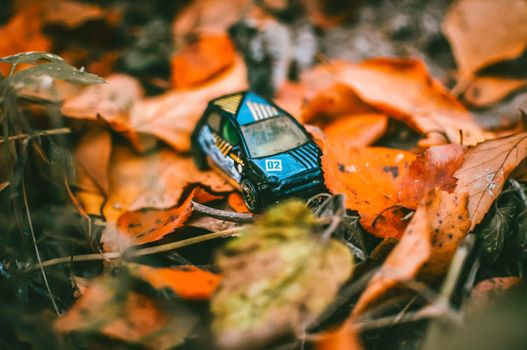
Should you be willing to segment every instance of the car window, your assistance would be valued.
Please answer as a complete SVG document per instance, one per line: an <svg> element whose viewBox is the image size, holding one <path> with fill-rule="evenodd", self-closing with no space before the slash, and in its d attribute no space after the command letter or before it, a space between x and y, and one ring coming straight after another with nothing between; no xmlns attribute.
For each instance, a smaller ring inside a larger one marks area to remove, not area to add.
<svg viewBox="0 0 527 350"><path fill-rule="evenodd" d="M240 141L240 136L237 129L236 128L232 123L231 121L227 120L223 124L221 136L224 137L222 138L231 144L231 145L235 146L239 145Z"/></svg>
<svg viewBox="0 0 527 350"><path fill-rule="evenodd" d="M241 127L242 133L250 154L254 158L264 157L279 153L284 152L297 147L307 142L308 138L304 131L289 117L285 116L278 116L247 125Z"/></svg>
<svg viewBox="0 0 527 350"><path fill-rule="evenodd" d="M216 132L219 132L221 119L221 115L216 112L211 112L207 118L207 123L212 130Z"/></svg>

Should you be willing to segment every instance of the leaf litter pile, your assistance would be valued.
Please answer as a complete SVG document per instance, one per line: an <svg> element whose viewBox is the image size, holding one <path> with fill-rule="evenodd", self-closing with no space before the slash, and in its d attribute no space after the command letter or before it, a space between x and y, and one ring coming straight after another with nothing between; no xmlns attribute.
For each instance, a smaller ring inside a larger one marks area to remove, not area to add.
<svg viewBox="0 0 527 350"><path fill-rule="evenodd" d="M521 0L386 1L300 0L85 1L51 0L32 2L9 0L0 14L0 147L0 349L471 349L525 349L527 246L527 46L527 1ZM287 199L256 215L249 212L236 189L214 170L199 171L190 156L190 135L210 99L248 88L272 100L303 123L323 152L320 162L327 191L307 200Z"/></svg>

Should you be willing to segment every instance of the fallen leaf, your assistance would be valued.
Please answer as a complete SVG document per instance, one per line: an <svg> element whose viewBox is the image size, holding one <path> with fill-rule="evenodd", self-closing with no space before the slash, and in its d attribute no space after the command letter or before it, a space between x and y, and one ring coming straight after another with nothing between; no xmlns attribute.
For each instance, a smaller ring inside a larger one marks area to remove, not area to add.
<svg viewBox="0 0 527 350"><path fill-rule="evenodd" d="M322 87L317 92L313 94L311 98L306 97L307 103L304 104L302 112L302 119L306 122L313 122L320 119L334 119L339 118L343 115L352 114L367 114L378 113L375 109L363 102L355 92L350 87L345 84L339 83L335 83L326 87ZM332 77L331 81L335 80ZM337 75L336 71L334 74ZM321 86L317 84L316 86Z"/></svg>
<svg viewBox="0 0 527 350"><path fill-rule="evenodd" d="M153 209L165 209L174 207L178 204L185 189L193 185L199 185L214 193L223 193L232 192L233 188L227 181L214 171L199 171L191 159L177 154L165 148L161 149L154 153L142 156L138 155L125 146L114 147L111 161L110 174L110 192L103 212L107 222L103 235L101 239L107 248L113 250L125 248L131 244L130 240L119 234L115 225L119 217L127 211L137 211L144 208Z"/></svg>
<svg viewBox="0 0 527 350"><path fill-rule="evenodd" d="M178 15L173 23L173 36L176 40L176 45L178 45L183 41L191 34L210 34L214 35L226 33L229 27L241 18L243 14L252 6L251 0L233 0L227 1L205 0L196 0L187 5Z"/></svg>
<svg viewBox="0 0 527 350"><path fill-rule="evenodd" d="M8 56L27 51L49 51L52 44L50 40L42 34L42 22L40 16L40 10L38 5L31 4L24 7L7 22L4 26L0 28L0 36L2 39L0 42L0 57ZM0 62L0 74L7 75L11 67Z"/></svg>
<svg viewBox="0 0 527 350"><path fill-rule="evenodd" d="M278 337L305 329L334 299L341 285L350 277L353 267L353 257L349 250L341 243L333 239L322 240L320 236L315 234L316 228L315 219L304 203L297 201L289 201L272 208L239 238L229 242L217 257L217 262L224 274L220 287L213 297L211 307L214 318L212 328L219 345L228 348L254 348L257 343L259 348Z"/></svg>
<svg viewBox="0 0 527 350"><path fill-rule="evenodd" d="M205 82L217 74L230 67L235 63L236 55L234 46L228 36L224 35L208 35L200 36L197 41L187 46L175 55L171 61L171 74L173 88L181 88L188 87Z"/></svg>
<svg viewBox="0 0 527 350"><path fill-rule="evenodd" d="M194 327L197 321L196 317L174 303L162 303L141 294L127 290L120 279L101 277L91 282L72 308L57 320L54 325L56 330L60 332L81 332L96 333L128 342L140 344L150 349L169 349L183 342Z"/></svg>
<svg viewBox="0 0 527 350"><path fill-rule="evenodd" d="M420 61L409 59L380 58L367 60L359 64L341 63L334 67L333 73L341 91L345 87L349 87L360 99L383 112L387 115L401 120L427 136L426 140L419 141L422 147L438 144L447 142L439 133L444 133L452 143L474 144L491 136L483 130L470 113L451 95L441 83L430 76L424 64ZM312 108L309 103L305 107L308 111ZM355 103L351 103L350 108L355 108ZM312 103L317 101L315 96ZM460 135L462 131L462 141Z"/></svg>
<svg viewBox="0 0 527 350"><path fill-rule="evenodd" d="M458 65L461 80L469 78L477 71L486 66L505 60L513 59L521 55L527 46L527 24L525 20L527 16L527 3L522 0L496 1L464 0L457 0L450 7L443 23L443 32L451 44L454 56Z"/></svg>
<svg viewBox="0 0 527 350"><path fill-rule="evenodd" d="M342 147L358 147L367 146L371 144L381 137L385 132L387 127L388 119L385 115L379 114L354 114L340 117L324 127L323 129L330 143Z"/></svg>
<svg viewBox="0 0 527 350"><path fill-rule="evenodd" d="M527 86L527 79L518 79L502 77L496 77L487 76L483 77L478 77L474 78L463 94L463 98L471 105L477 107L486 107L498 102L509 95L518 90Z"/></svg>
<svg viewBox="0 0 527 350"><path fill-rule="evenodd" d="M399 243L391 252L379 270L370 281L368 285L360 297L353 311L353 316L358 316L389 292L403 283L417 279L418 275L425 275L433 277L440 276L446 272L459 243L468 231L470 223L467 213L467 194L449 193L435 189L427 193L414 214Z"/></svg>
<svg viewBox="0 0 527 350"><path fill-rule="evenodd" d="M501 191L505 182L511 173L527 155L527 132L506 137L487 141L471 147L466 151L463 165L453 175L458 179L455 193L468 192L469 196L468 209L471 222L471 231L479 223L480 223Z"/></svg>
<svg viewBox="0 0 527 350"><path fill-rule="evenodd" d="M360 0L343 1L337 0L303 0L302 2L308 15L309 15L311 19L318 27L325 28L331 28L343 24L352 17L352 15L356 13L361 2Z"/></svg>
<svg viewBox="0 0 527 350"><path fill-rule="evenodd" d="M404 178L410 164L416 158L412 153L402 150L374 147L365 147L359 148L336 145L330 147L322 132L318 132L311 128L307 128L323 151L322 166L326 186L333 194L342 193L346 195L346 208L358 211L361 217L360 224L369 232L377 236L385 238L390 237L400 237L406 227L406 223L402 221L404 213L398 206L398 191L400 180Z"/></svg>
<svg viewBox="0 0 527 350"><path fill-rule="evenodd" d="M336 330L325 333L316 337L321 339L315 341L316 347L317 350L359 350L363 349L360 340L360 336L356 330L353 326L352 322L348 321Z"/></svg>
<svg viewBox="0 0 527 350"><path fill-rule="evenodd" d="M457 180L453 175L456 170L463 164L464 150L462 146L455 144L449 144L447 145L434 146L427 149L421 154L417 156L416 160L412 162L406 175L403 177L398 186L398 193L399 203L405 207L415 209L425 194L436 187L438 187L442 190L451 192L455 189Z"/></svg>
<svg viewBox="0 0 527 350"><path fill-rule="evenodd" d="M145 208L133 211L128 211L119 216L117 223L117 229L120 234L125 236L124 241L128 241L134 245L147 243L156 241L171 233L177 229L183 226L192 213L192 202L193 196L191 195L181 204L169 209L149 209Z"/></svg>
<svg viewBox="0 0 527 350"><path fill-rule="evenodd" d="M249 211L242 196L237 192L232 192L228 197L228 203L231 208L235 211L239 213L248 213Z"/></svg>
<svg viewBox="0 0 527 350"><path fill-rule="evenodd" d="M146 281L157 289L167 288L183 299L196 300L209 299L217 288L221 280L221 276L198 268L194 266L181 266L166 268L151 267L146 265L132 264L127 264L131 275Z"/></svg>
<svg viewBox="0 0 527 350"><path fill-rule="evenodd" d="M75 157L79 164L87 173L99 188L106 194L109 192L109 173L110 159L112 148L112 141L110 133L104 128L96 127L88 130L82 137L74 153Z"/></svg>
<svg viewBox="0 0 527 350"><path fill-rule="evenodd" d="M124 133L131 141L134 146L138 149L143 149L142 144L144 142L131 127L129 123L129 114L134 104L142 98L144 94L142 87L138 80L130 76L123 74L116 74L109 76L106 80L108 84L101 84L89 86L80 92L81 93L65 101L61 110L64 115L70 118L90 120L96 120L102 117L116 131Z"/></svg>
<svg viewBox="0 0 527 350"><path fill-rule="evenodd" d="M75 28L89 21L100 19L104 18L105 13L103 9L97 5L84 3L75 1L47 1L44 7L43 21L47 24L56 24L65 26L69 28Z"/></svg>
<svg viewBox="0 0 527 350"><path fill-rule="evenodd" d="M159 96L138 101L134 106L130 114L130 129L138 133L153 135L167 143L178 151L190 151L190 136L199 118L205 110L208 103L211 99L230 93L247 89L245 64L237 57L235 65L206 83L193 88L173 90Z"/></svg>

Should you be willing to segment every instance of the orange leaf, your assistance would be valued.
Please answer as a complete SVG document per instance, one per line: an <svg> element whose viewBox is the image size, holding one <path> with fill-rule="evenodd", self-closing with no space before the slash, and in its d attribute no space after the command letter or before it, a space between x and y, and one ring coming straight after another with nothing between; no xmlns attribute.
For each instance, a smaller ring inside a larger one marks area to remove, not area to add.
<svg viewBox="0 0 527 350"><path fill-rule="evenodd" d="M463 165L453 175L458 179L455 191L459 193L468 191L469 195L468 209L471 221L471 230L481 221L490 208L493 202L501 191L507 178L527 155L527 132L506 137L487 141L471 147L466 151Z"/></svg>
<svg viewBox="0 0 527 350"><path fill-rule="evenodd" d="M456 170L462 165L463 161L464 150L462 146L455 144L447 144L449 145L434 146L429 148L423 153L417 156L417 158L410 166L408 173L404 176L399 184L399 203L408 208L416 208L426 192L437 187L445 191L452 192L455 188L457 179L453 175Z"/></svg>
<svg viewBox="0 0 527 350"><path fill-rule="evenodd" d="M242 196L237 192L232 192L228 197L228 203L231 208L235 211L239 213L248 213L249 211Z"/></svg>
<svg viewBox="0 0 527 350"><path fill-rule="evenodd" d="M31 4L26 6L10 19L5 26L0 28L0 57L7 56L27 51L49 51L51 48L51 41L43 35L42 30L42 21L41 21L39 4ZM0 74L6 75L9 73L10 65L0 63ZM6 5L4 4L4 12Z"/></svg>
<svg viewBox="0 0 527 350"><path fill-rule="evenodd" d="M361 346L359 335L353 327L352 321L348 321L342 326L336 330L320 335L321 339L315 342L317 350L359 350L363 349L362 344Z"/></svg>
<svg viewBox="0 0 527 350"><path fill-rule="evenodd" d="M386 131L388 119L385 115L379 114L354 114L352 115L347 115L335 120L323 128L328 140L331 144L338 145L342 147L358 147L370 145L382 136Z"/></svg>
<svg viewBox="0 0 527 350"><path fill-rule="evenodd" d="M193 328L196 322L196 318L182 308L164 304L144 295L124 289L119 280L115 280L103 278L98 278L90 283L73 307L57 320L54 325L56 330L60 332L82 331L101 334L128 342L139 343L151 349L169 349L181 343Z"/></svg>
<svg viewBox="0 0 527 350"><path fill-rule="evenodd" d="M174 207L180 200L184 190L193 185L199 185L214 193L225 193L233 190L231 185L219 175L212 171L201 171L196 168L192 159L177 154L165 148L161 149L155 153L143 156L139 156L126 147L118 146L113 150L110 172L110 192L103 212L107 222L105 230L101 239L107 248L114 250L128 246L131 242L124 239L124 235L119 235L115 225L119 217L127 211L136 211L144 208L153 209L165 209Z"/></svg>
<svg viewBox="0 0 527 350"><path fill-rule="evenodd" d="M130 115L130 128L136 132L152 135L164 141L174 148L179 151L188 151L190 147L190 136L199 118L205 110L209 100L225 94L247 89L245 64L238 57L233 66L206 83L193 88L173 90L159 96L146 99L136 103Z"/></svg>
<svg viewBox="0 0 527 350"><path fill-rule="evenodd" d="M402 220L403 212L399 209L390 209L398 204L397 191L399 182L405 175L411 162L415 159L414 155L406 151L393 149L368 147L358 148L336 146L330 149L322 133L309 129L323 151L322 164L326 186L333 193L344 193L346 197L346 207L358 211L361 216L361 223L366 230L380 237L400 237L406 225Z"/></svg>
<svg viewBox="0 0 527 350"><path fill-rule="evenodd" d="M481 68L500 61L512 59L521 55L527 46L527 23L525 19L527 15L527 3L522 0L496 1L464 0L457 0L450 8L443 22L443 31L451 44L452 48L462 79L468 78Z"/></svg>
<svg viewBox="0 0 527 350"><path fill-rule="evenodd" d="M175 88L187 87L205 82L215 75L226 69L234 64L236 59L234 46L227 35L212 35L202 36L195 42L186 47L172 58L172 83Z"/></svg>
<svg viewBox="0 0 527 350"><path fill-rule="evenodd" d="M460 143L460 130L463 132L463 144L473 144L483 140L488 136L468 111L437 81L430 76L424 64L420 61L408 59L393 59L383 58L367 60L359 64L349 64L340 63L334 67L333 73L337 82L344 86L348 87L365 102L389 115L401 120L423 133L430 133L427 139L420 142L422 146L445 143L445 139L439 136L438 132L443 133L453 142ZM309 102L305 108L310 109Z"/></svg>
<svg viewBox="0 0 527 350"><path fill-rule="evenodd" d="M144 265L134 264L129 264L130 270L132 274L150 283L154 288L158 289L167 288L171 290L181 298L194 300L209 299L221 282L221 276L198 268L193 266L180 266L172 268L157 268Z"/></svg>
<svg viewBox="0 0 527 350"><path fill-rule="evenodd" d="M191 201L194 196L189 196L182 204L172 208L164 210L158 209L142 209L134 211L130 211L126 212L119 217L117 221L117 228L119 233L125 235L129 239L132 244L142 244L157 241L178 228L182 227L185 222L190 216L192 212L192 206Z"/></svg>
<svg viewBox="0 0 527 350"><path fill-rule="evenodd" d="M527 79L517 79L502 77L490 77L476 77L467 88L463 95L464 99L470 104L477 107L485 107L498 102L515 91L527 86Z"/></svg>
<svg viewBox="0 0 527 350"><path fill-rule="evenodd" d="M389 291L405 282L416 279L419 273L425 273L429 276L435 277L446 272L458 244L468 231L470 224L467 213L467 194L448 193L438 190L430 192L424 197L416 211L397 246L393 249L378 272L374 276L360 297L353 311L353 315L357 316L377 301Z"/></svg>

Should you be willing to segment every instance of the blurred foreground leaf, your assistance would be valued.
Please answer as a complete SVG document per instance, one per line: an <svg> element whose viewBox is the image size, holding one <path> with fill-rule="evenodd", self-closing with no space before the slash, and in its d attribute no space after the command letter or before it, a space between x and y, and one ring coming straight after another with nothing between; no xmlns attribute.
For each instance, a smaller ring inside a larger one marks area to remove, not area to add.
<svg viewBox="0 0 527 350"><path fill-rule="evenodd" d="M351 275L353 268L353 257L349 250L342 244L334 240L325 240L316 234L317 225L313 216L303 203L295 201L289 201L273 208L253 226L249 228L240 238L231 242L220 252L217 261L225 276L220 287L212 301L213 323L213 331L220 346L228 348L259 348L274 338L287 335L295 331L303 331L333 301L340 287Z"/></svg>

